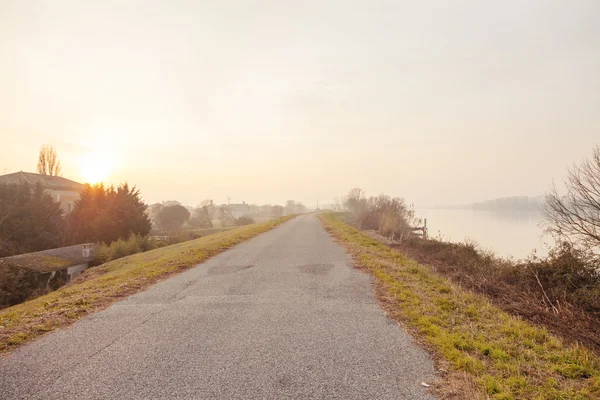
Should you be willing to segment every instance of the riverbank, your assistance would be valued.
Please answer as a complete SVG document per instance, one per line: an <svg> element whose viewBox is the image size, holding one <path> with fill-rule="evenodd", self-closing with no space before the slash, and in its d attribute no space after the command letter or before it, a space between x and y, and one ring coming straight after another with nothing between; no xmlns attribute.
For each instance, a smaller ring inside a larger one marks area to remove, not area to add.
<svg viewBox="0 0 600 400"><path fill-rule="evenodd" d="M442 373L442 381L435 386L442 398L467 399L538 399L542 398L563 399L596 399L600 397L600 361L594 353L585 347L563 341L543 328L527 322L491 303L489 297L474 292L441 274L435 269L412 260L396 249L391 248L350 226L334 214L323 214L321 218L328 231L339 240L353 256L358 267L373 275L378 296L389 316L401 322L416 338L427 346L438 363L438 368Z"/></svg>
<svg viewBox="0 0 600 400"><path fill-rule="evenodd" d="M571 343L581 343L600 355L600 277L594 273L589 260L567 244L552 250L548 256L543 258L531 258L521 261L514 261L501 258L480 249L469 243L456 243L420 238L412 238L399 242L391 243L390 246L410 258L430 267L434 272L449 279L465 288L484 295L490 299L492 303L505 311L547 328L553 333Z"/></svg>

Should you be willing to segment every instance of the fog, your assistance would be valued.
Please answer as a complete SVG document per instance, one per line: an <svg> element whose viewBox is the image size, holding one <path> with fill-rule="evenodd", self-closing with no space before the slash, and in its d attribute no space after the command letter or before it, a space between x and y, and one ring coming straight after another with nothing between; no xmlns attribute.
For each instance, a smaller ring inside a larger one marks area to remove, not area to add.
<svg viewBox="0 0 600 400"><path fill-rule="evenodd" d="M562 181L569 166L587 156L599 138L600 73L600 3L596 1L456 1L452 2L376 1L230 1L222 2L106 1L102 2L2 0L0 8L0 173L35 170L36 154L43 143L54 145L60 157L65 177L81 182L97 180L115 184L125 181L137 185L147 203L176 199L192 206L209 197L217 202L280 203L292 198L310 205L330 202L353 187L361 187L369 194L388 193L420 206L463 204L512 195L539 196L553 180Z"/></svg>

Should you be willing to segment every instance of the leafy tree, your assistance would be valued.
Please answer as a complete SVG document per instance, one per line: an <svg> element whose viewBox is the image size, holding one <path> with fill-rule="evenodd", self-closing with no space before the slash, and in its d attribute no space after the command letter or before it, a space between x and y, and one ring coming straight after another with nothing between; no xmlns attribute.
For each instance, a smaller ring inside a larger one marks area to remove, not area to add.
<svg viewBox="0 0 600 400"><path fill-rule="evenodd" d="M121 238L127 238L131 233L145 236L150 232L151 223L146 212L147 206L141 199L139 191L135 187L131 188L126 183L119 185L116 189L113 187L105 188L103 184L85 186L68 217L68 223L71 243L98 242L110 243Z"/></svg>
<svg viewBox="0 0 600 400"><path fill-rule="evenodd" d="M54 176L60 176L62 172L61 165L54 147L50 145L43 145L40 150L38 157L37 172L40 174Z"/></svg>
<svg viewBox="0 0 600 400"><path fill-rule="evenodd" d="M190 217L190 212L186 208L181 205L175 205L171 206L163 207L160 211L157 216L158 225L159 229L166 230L175 230L180 229L183 225Z"/></svg>
<svg viewBox="0 0 600 400"><path fill-rule="evenodd" d="M0 257L8 256L16 254L43 250L60 246L61 230L63 226L62 211L59 204L53 200L51 196L45 192L41 186L37 185L32 188L29 184L21 184L17 185L0 185Z"/></svg>
<svg viewBox="0 0 600 400"><path fill-rule="evenodd" d="M160 203L156 203L151 205L147 208L147 213L150 220L153 226L156 227L158 226L158 215L162 209L164 205Z"/></svg>

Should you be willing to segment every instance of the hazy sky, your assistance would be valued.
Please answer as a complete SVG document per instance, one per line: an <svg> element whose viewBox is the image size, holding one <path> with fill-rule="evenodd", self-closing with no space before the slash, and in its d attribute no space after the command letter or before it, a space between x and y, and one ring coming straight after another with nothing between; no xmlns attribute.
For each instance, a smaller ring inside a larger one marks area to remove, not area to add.
<svg viewBox="0 0 600 400"><path fill-rule="evenodd" d="M34 171L40 145L54 144L63 163L63 176L79 181L107 173L106 182L137 184L147 202L174 199L193 205L207 197L219 202L281 203L292 198L311 204L327 202L358 185L369 193L401 196L418 205L469 202L510 195L538 195L555 179L562 180L569 165L589 154L600 139L600 0L434 1L123 1L0 0L0 172Z"/></svg>

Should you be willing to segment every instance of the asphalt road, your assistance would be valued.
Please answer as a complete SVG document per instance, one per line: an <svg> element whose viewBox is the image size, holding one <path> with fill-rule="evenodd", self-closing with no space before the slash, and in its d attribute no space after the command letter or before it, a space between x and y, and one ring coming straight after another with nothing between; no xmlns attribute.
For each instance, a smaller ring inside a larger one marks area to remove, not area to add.
<svg viewBox="0 0 600 400"><path fill-rule="evenodd" d="M396 323L386 318L376 301L369 276L351 267L350 257L325 232L315 215L304 215L285 223L190 270L116 304L65 329L47 336L0 359L0 398L5 399L368 399L433 399L421 384L435 378L432 361Z"/></svg>

